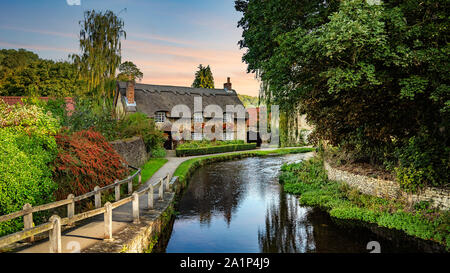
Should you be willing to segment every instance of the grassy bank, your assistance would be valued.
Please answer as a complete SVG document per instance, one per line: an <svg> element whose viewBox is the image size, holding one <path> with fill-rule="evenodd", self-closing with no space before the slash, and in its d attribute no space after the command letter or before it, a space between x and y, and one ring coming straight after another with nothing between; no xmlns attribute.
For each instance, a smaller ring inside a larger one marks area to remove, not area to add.
<svg viewBox="0 0 450 273"><path fill-rule="evenodd" d="M174 176L178 176L181 183L185 184L187 178L199 167L211 163L231 160L249 157L254 157L271 156L287 154L304 153L308 152L315 151L315 148L295 148L291 149L282 149L270 150L250 151L228 154L213 155L195 158L186 161L181 164L175 171Z"/></svg>
<svg viewBox="0 0 450 273"><path fill-rule="evenodd" d="M301 204L311 206L318 206L328 211L331 216L341 219L347 219L363 221L376 224L379 226L401 230L408 234L422 239L435 241L447 247L447 252L450 248L450 213L428 208L428 204L423 201L412 206L397 200L394 201L362 194L358 191L338 182L328 180L326 171L324 170L322 160L314 158L300 163L284 165L280 177L280 181L284 186L285 191L293 194L300 195L299 199Z"/></svg>
<svg viewBox="0 0 450 273"><path fill-rule="evenodd" d="M168 160L164 158L152 158L139 168L141 168L141 179L142 179L141 183L143 184L148 180L164 165L168 162ZM139 187L138 175L133 181L133 189L138 189L136 188Z"/></svg>
<svg viewBox="0 0 450 273"><path fill-rule="evenodd" d="M151 158L148 162L141 167L142 171L142 183L144 183L149 179L164 165L168 162L168 160L164 158Z"/></svg>

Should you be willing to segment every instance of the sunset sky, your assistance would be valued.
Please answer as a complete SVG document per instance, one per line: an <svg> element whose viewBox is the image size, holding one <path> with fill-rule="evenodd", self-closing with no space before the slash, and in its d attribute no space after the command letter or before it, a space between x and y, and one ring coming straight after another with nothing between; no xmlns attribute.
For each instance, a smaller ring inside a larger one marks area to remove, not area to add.
<svg viewBox="0 0 450 273"><path fill-rule="evenodd" d="M133 61L145 75L141 83L188 86L192 84L198 64L210 65L214 76L216 88L222 88L227 77L231 77L234 89L241 94L258 96L259 84L254 75L246 73L246 64L241 62L244 50L240 50L237 43L241 38L242 30L237 28L237 23L241 16L234 8L234 0L2 0L0 4L0 48L14 49L23 48L36 52L42 58L57 60L67 60L70 53L79 53L78 38L80 28L79 22L83 17L83 12L90 9L101 10L112 10L124 20L127 39L122 41L122 61ZM75 3L80 2L80 5L68 5Z"/></svg>

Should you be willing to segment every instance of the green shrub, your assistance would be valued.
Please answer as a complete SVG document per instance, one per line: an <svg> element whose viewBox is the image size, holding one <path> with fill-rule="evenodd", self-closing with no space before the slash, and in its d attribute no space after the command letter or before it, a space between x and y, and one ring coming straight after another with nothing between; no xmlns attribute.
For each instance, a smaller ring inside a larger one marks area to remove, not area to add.
<svg viewBox="0 0 450 273"><path fill-rule="evenodd" d="M396 173L398 182L403 189L410 192L414 192L418 189L427 186L434 186L438 187L446 185L450 179L450 147L441 147L438 143L434 143L429 139L425 137L413 137L409 139L408 143L401 148L397 149L396 154L398 158L398 166L394 168Z"/></svg>
<svg viewBox="0 0 450 273"><path fill-rule="evenodd" d="M67 124L68 115L66 107L66 102L64 98L58 98L50 99L47 101L37 98L29 97L31 98L26 98L22 99L23 102L30 105L35 105L42 109L44 113L46 113L51 112L52 116L56 118L62 126L66 126Z"/></svg>
<svg viewBox="0 0 450 273"><path fill-rule="evenodd" d="M151 157L156 158L164 158L166 155L166 151L165 149L161 147L161 148L156 149L152 150L151 155Z"/></svg>
<svg viewBox="0 0 450 273"><path fill-rule="evenodd" d="M155 150L160 150L165 140L163 133L157 128L153 120L149 118L145 113L137 113L129 114L119 121L117 129L117 137L122 139L129 138L135 136L141 136L143 139L146 146L147 152L151 152Z"/></svg>
<svg viewBox="0 0 450 273"><path fill-rule="evenodd" d="M233 144L218 146L205 147L191 148L177 148L176 150L176 154L178 157L189 156L199 155L210 154L238 151L255 149L257 144L253 143L248 144Z"/></svg>
<svg viewBox="0 0 450 273"><path fill-rule="evenodd" d="M218 146L231 145L240 144L244 144L246 143L242 140L221 141L218 140L214 141L203 140L199 141L187 141L178 145L177 148L184 149L188 149L205 148Z"/></svg>
<svg viewBox="0 0 450 273"><path fill-rule="evenodd" d="M59 122L49 113L45 113L38 107L34 105L20 105L8 106L0 101L0 215L8 214L22 209L24 204L29 203L34 206L50 202L54 200L53 193L56 188L56 184L52 181L52 173L50 164L55 159L57 152L57 148L54 135L59 129ZM0 223L0 236L18 230L23 226L22 219L16 219L11 221ZM40 220L38 216L33 218L38 224Z"/></svg>
<svg viewBox="0 0 450 273"><path fill-rule="evenodd" d="M112 141L118 139L118 120L113 116L114 108L111 102L99 103L92 99L75 98L75 111L71 115L67 117L67 124L65 124L71 132L76 132L91 129L102 134L108 141Z"/></svg>

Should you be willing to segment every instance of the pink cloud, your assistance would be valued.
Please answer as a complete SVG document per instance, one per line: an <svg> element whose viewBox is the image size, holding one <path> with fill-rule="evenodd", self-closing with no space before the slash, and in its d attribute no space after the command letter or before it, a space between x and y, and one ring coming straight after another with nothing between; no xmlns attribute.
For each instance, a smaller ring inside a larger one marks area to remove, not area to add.
<svg viewBox="0 0 450 273"><path fill-rule="evenodd" d="M42 30L34 29L23 28L19 27L7 26L0 26L1 29L18 31L35 33L47 35L57 36L61 37L70 38L78 38L78 36L74 34L70 33L59 32Z"/></svg>
<svg viewBox="0 0 450 273"><path fill-rule="evenodd" d="M66 48L62 48L52 47L41 45L33 45L19 44L6 42L0 41L0 46L10 48L22 48L30 50L53 51L60 51L62 52L73 53L77 51L74 49Z"/></svg>
<svg viewBox="0 0 450 273"><path fill-rule="evenodd" d="M233 50L222 50L207 48L204 46L193 47L173 46L162 46L146 41L125 40L123 44L124 59L133 61L141 70L144 74L143 83L173 85L190 86L194 78L194 74L199 64L210 65L215 79L215 84L216 88L223 88L223 84L227 77L231 77L233 86L239 93L257 96L259 91L259 82L255 79L254 74L246 74L246 64L242 63L242 53L239 49Z"/></svg>

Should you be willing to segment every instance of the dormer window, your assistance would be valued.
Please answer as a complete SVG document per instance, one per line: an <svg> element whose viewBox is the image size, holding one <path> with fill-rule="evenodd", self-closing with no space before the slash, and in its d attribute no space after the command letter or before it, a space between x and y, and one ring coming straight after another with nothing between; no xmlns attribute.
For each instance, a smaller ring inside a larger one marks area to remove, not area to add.
<svg viewBox="0 0 450 273"><path fill-rule="evenodd" d="M156 112L155 118L155 122L159 123L163 123L165 122L166 114L165 112Z"/></svg>

